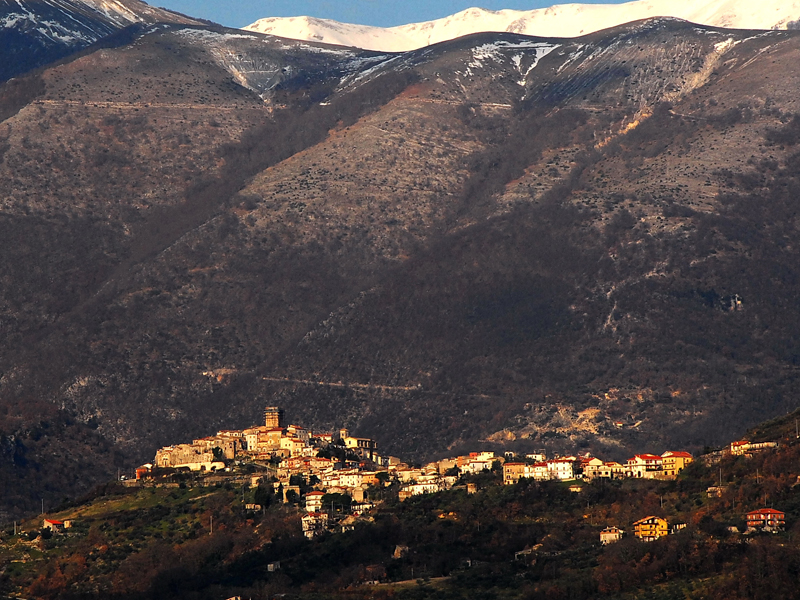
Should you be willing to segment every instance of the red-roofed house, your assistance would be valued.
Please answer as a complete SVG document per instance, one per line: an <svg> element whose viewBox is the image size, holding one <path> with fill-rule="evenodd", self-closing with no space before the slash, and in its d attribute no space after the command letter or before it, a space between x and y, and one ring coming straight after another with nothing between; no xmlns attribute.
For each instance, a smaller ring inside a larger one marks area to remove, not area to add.
<svg viewBox="0 0 800 600"><path fill-rule="evenodd" d="M547 480L551 479L551 473L547 463L545 462L541 462L535 464L530 467L530 471L534 480L540 481Z"/></svg>
<svg viewBox="0 0 800 600"><path fill-rule="evenodd" d="M730 444L730 454L735 455L749 455L753 453L775 448L778 447L778 443L770 441L766 442L752 442L745 440L734 442Z"/></svg>
<svg viewBox="0 0 800 600"><path fill-rule="evenodd" d="M42 529L50 529L53 533L62 531L67 528L71 525L70 521L63 522L61 521L50 519L44 519Z"/></svg>
<svg viewBox="0 0 800 600"><path fill-rule="evenodd" d="M584 479L591 480L603 476L600 474L604 464L603 460L596 458L581 459L581 466L583 477Z"/></svg>
<svg viewBox="0 0 800 600"><path fill-rule="evenodd" d="M324 493L320 491L313 491L305 494L305 503L307 512L312 513L316 513L321 512L322 506L322 500Z"/></svg>
<svg viewBox="0 0 800 600"><path fill-rule="evenodd" d="M750 446L750 442L746 440L739 440L731 443L730 448L730 453L734 455L743 455L749 450Z"/></svg>
<svg viewBox="0 0 800 600"><path fill-rule="evenodd" d="M762 529L766 531L776 531L785 525L785 513L771 508L764 508L747 513L747 524L748 530Z"/></svg>
<svg viewBox="0 0 800 600"><path fill-rule="evenodd" d="M664 477L673 479L689 464L694 461L692 455L686 452L678 451L667 451L662 454L662 467Z"/></svg>
<svg viewBox="0 0 800 600"><path fill-rule="evenodd" d="M631 477L642 478L657 478L661 476L663 460L661 456L649 454L640 454L635 456L627 461L626 467Z"/></svg>

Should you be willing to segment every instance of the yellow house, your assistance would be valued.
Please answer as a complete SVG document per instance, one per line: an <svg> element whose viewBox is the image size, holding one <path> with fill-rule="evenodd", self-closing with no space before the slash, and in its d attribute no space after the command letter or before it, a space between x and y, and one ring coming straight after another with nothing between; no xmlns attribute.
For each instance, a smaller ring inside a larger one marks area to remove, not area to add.
<svg viewBox="0 0 800 600"><path fill-rule="evenodd" d="M520 478L526 476L526 469L527 465L524 463L512 462L508 462L503 465L504 481L504 485L509 485L516 484Z"/></svg>
<svg viewBox="0 0 800 600"><path fill-rule="evenodd" d="M637 521L633 524L635 536L644 541L653 541L668 535L668 525L666 520L655 516L649 516Z"/></svg>
<svg viewBox="0 0 800 600"><path fill-rule="evenodd" d="M689 464L693 462L693 458L692 455L686 452L676 451L668 451L662 454L662 462L663 476L666 478L673 479Z"/></svg>

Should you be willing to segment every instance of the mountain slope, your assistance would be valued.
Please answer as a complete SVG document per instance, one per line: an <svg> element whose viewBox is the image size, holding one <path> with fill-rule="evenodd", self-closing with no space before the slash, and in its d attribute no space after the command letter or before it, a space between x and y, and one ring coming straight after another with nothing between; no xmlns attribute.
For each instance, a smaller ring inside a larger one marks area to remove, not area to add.
<svg viewBox="0 0 800 600"><path fill-rule="evenodd" d="M512 34L482 34L403 54L380 54L208 27L172 27L149 30L123 46L98 50L0 87L2 103L20 85L29 91L0 124L0 321L5 342L0 350L0 469L8 507L22 512L38 494L58 499L125 465L148 461L160 445L258 421L266 403L319 430L343 426L377 435L380 451L422 458L462 446L567 451L584 448L619 458L650 445L699 449L791 407L798 390L798 223L799 32L746 32L705 28L672 19L652 19L573 39L541 39ZM62 482L73 466L85 472L80 481Z"/></svg>
<svg viewBox="0 0 800 600"><path fill-rule="evenodd" d="M138 0L1 0L0 5L0 45L3 49L4 62L0 67L0 82L83 49L96 43L129 26L159 23L199 24L201 22L161 9L153 8Z"/></svg>
<svg viewBox="0 0 800 600"><path fill-rule="evenodd" d="M800 2L775 0L756 2L752 0L716 0L701 2L690 0L638 0L622 4L566 4L528 11L503 10L491 11L479 8L472 8L443 19L388 28L373 27L343 23L310 17L266 18L249 25L245 29L288 38L342 45L382 51L406 51L480 32L509 32L533 36L556 37L576 37L626 23L653 17L673 17L708 26L739 29L783 29L797 27L800 22Z"/></svg>

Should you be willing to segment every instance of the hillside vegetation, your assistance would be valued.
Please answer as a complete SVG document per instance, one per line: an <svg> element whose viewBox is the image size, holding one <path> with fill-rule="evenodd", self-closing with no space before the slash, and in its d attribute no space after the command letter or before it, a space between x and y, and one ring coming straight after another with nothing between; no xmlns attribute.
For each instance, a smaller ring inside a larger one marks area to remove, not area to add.
<svg viewBox="0 0 800 600"><path fill-rule="evenodd" d="M800 526L799 443L795 431L798 412L758 427L748 439L780 442L779 448L749 456L729 456L710 467L697 460L676 481L596 480L574 494L564 482L528 482L503 487L500 472L464 476L480 488L474 495L461 488L397 501L395 487L369 490L378 506L345 533L328 533L308 541L300 532L300 506L279 504L268 483L256 489L230 479L211 486L194 486L190 478L172 487L126 488L113 484L102 486L81 501L64 506L47 517L73 520L73 526L59 535L40 530L41 518L26 521L17 535L7 529L0 537L0 591L32 598L195 599L240 596L261 600L281 594L299 598L516 598L795 598L800 555L796 532ZM745 533L744 513L764 506L764 502L786 513L786 529L778 533ZM657 541L645 543L633 537L631 523L650 514L687 527ZM606 526L618 526L629 532L620 542L601 547L598 533ZM710 498L705 488L724 485L722 496ZM261 502L262 511L245 511L245 503Z"/></svg>

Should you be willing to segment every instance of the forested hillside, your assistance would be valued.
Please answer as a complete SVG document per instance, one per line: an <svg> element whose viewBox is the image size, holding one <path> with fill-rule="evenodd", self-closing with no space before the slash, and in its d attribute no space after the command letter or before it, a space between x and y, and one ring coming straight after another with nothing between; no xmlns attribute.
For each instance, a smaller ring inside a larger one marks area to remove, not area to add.
<svg viewBox="0 0 800 600"><path fill-rule="evenodd" d="M502 485L502 470L466 476L450 491L397 500L397 485L375 486L367 491L376 507L358 519L344 518L344 532L329 532L308 541L301 533L302 505L281 503L267 480L254 488L231 476L213 485L197 486L189 475L171 487L127 488L113 482L44 516L73 522L63 533L40 532L41 517L0 533L0 593L50 599L208 599L238 595L259 600L285 595L291 598L497 598L636 598L747 599L797 598L795 582L800 566L797 532L800 525L800 444L796 435L797 413L762 425L747 434L750 441L777 441L780 447L746 456L724 456L717 462L701 456L674 481L632 479L584 481L579 492L569 491L574 482L536 482L523 479L516 485ZM744 514L767 505L785 513L785 525L777 532L748 531ZM633 522L651 515L666 519L672 533L650 543L634 537ZM602 547L598 536L605 527L619 527L627 533L620 541ZM475 484L479 492L469 495L466 484ZM252 502L260 503L257 511L245 509ZM717 496L707 493L708 487L721 490Z"/></svg>

